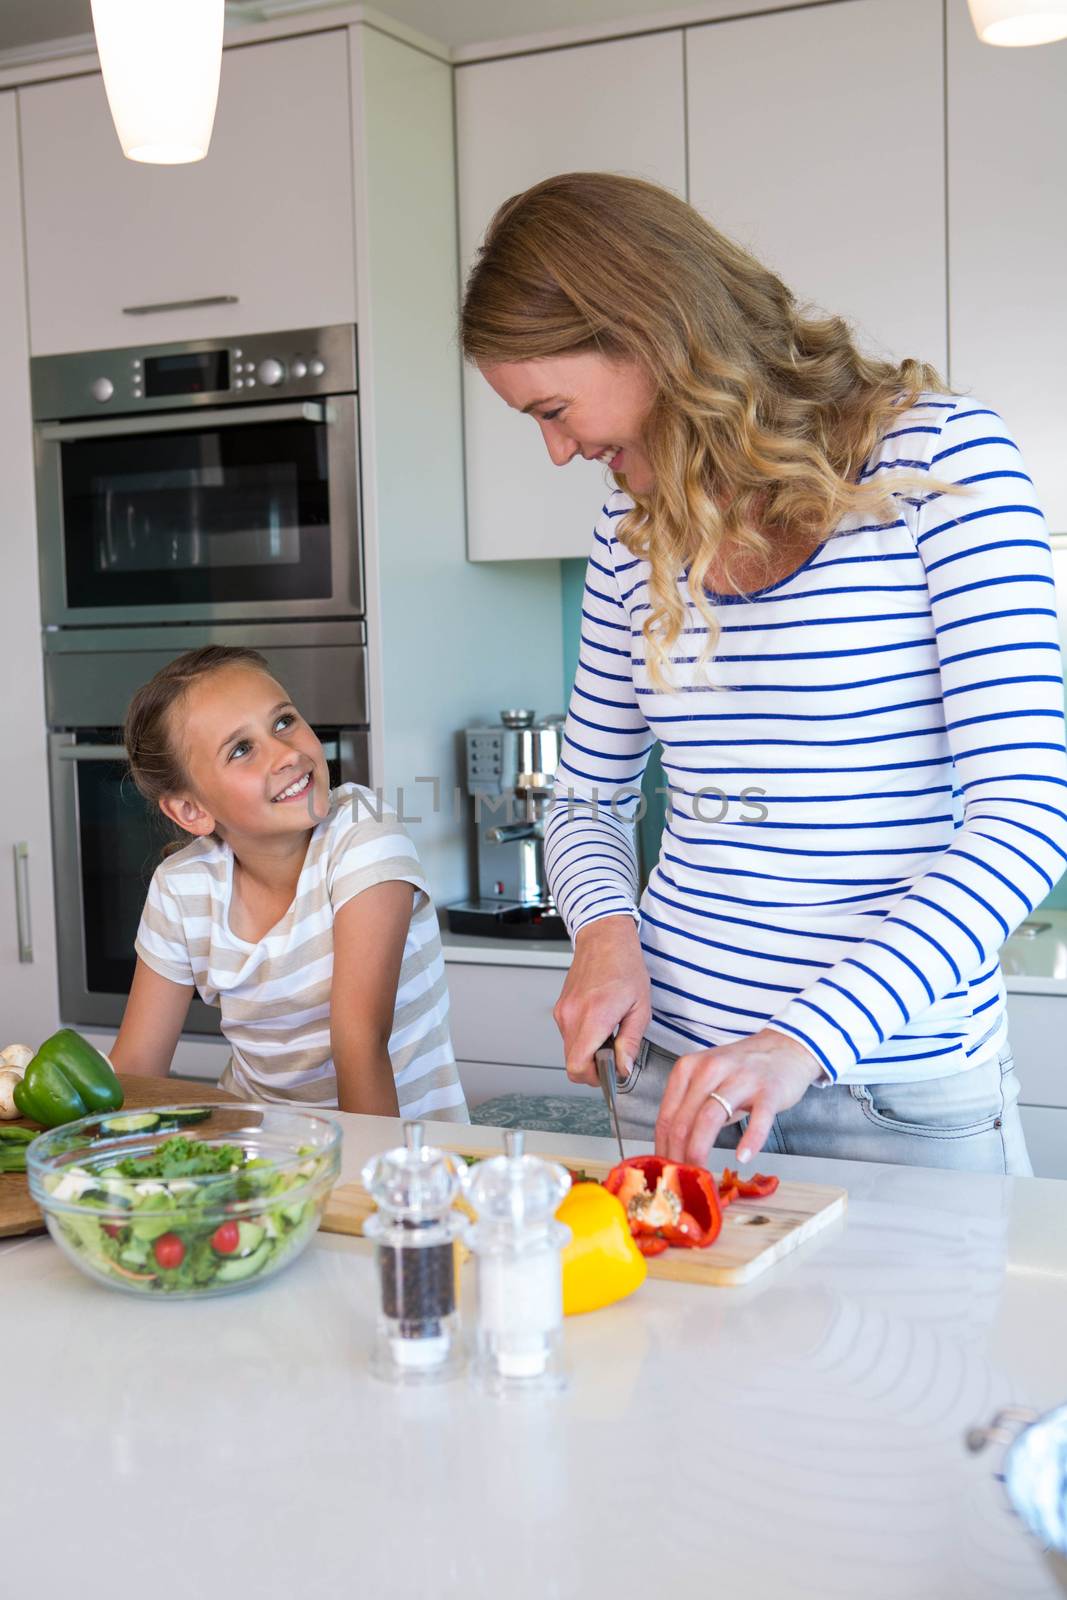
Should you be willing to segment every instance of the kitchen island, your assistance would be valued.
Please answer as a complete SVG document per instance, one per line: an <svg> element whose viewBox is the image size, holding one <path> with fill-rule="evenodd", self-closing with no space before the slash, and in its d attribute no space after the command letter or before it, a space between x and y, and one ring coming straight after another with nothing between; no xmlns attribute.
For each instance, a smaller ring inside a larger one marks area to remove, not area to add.
<svg viewBox="0 0 1067 1600"><path fill-rule="evenodd" d="M848 1215L746 1288L718 1290L652 1280L622 1305L566 1322L569 1390L531 1403L492 1401L461 1380L415 1391L376 1382L366 1369L377 1296L370 1246L322 1233L279 1278L224 1299L162 1303L131 1298L90 1283L43 1236L0 1243L0 1344L7 1381L0 1416L4 1492L0 1499L0 1593L103 1600L251 1597L543 1600L744 1595L745 1600L1044 1600L1055 1593L1037 1550L1004 1504L992 1457L968 1458L961 1436L1007 1403L1046 1409L1067 1397L1067 1219L1061 1183L767 1156L760 1168L849 1190ZM337 1114L344 1131L342 1181L354 1180L367 1156L400 1140L396 1121ZM527 1146L582 1160L613 1158L609 1141L531 1134ZM431 1138L499 1150L494 1129L425 1125Z"/></svg>

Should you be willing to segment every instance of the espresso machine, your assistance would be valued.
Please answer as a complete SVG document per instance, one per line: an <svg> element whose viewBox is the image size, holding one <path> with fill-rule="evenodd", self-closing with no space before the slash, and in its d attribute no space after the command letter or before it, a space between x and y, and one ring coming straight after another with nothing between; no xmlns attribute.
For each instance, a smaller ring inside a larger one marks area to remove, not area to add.
<svg viewBox="0 0 1067 1600"><path fill-rule="evenodd" d="M502 710L500 723L470 727L464 730L466 787L470 802L475 888L474 898L447 908L448 927L455 932L510 937L567 940L567 928L557 911L548 888L543 855L544 824L550 807L563 733L563 718L555 715L538 721L533 710Z"/></svg>

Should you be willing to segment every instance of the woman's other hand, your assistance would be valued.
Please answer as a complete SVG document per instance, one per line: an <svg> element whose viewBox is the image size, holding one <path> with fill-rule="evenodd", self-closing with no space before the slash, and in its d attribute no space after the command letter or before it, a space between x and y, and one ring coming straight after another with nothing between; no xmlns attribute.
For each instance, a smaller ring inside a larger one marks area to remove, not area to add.
<svg viewBox="0 0 1067 1600"><path fill-rule="evenodd" d="M748 1112L748 1125L737 1147L737 1161L745 1163L762 1149L777 1113L797 1103L823 1070L814 1056L803 1046L785 1034L766 1028L739 1042L680 1056L673 1068L662 1099L656 1126L656 1152L672 1161L705 1165L716 1137L726 1123ZM720 1102L709 1097L713 1091L721 1095L733 1111L732 1119Z"/></svg>
<svg viewBox="0 0 1067 1600"><path fill-rule="evenodd" d="M617 1070L624 1079L628 1075L650 1019L650 986L635 923L630 916L616 915L587 924L575 936L573 961L553 1014L563 1040L567 1074L573 1082L597 1084L595 1053L614 1033Z"/></svg>

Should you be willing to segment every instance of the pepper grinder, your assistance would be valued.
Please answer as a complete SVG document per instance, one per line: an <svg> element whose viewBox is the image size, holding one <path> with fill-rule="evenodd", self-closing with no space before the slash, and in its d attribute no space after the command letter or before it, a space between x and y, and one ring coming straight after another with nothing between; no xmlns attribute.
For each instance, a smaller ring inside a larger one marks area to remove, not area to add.
<svg viewBox="0 0 1067 1600"><path fill-rule="evenodd" d="M562 1360L562 1249L571 1238L570 1229L554 1220L556 1210L570 1186L570 1175L560 1166L523 1153L523 1134L517 1130L506 1135L506 1155L479 1162L471 1182L471 1202L479 1218L468 1239L477 1259L477 1301L476 1368L480 1382L492 1394L515 1394L561 1387L565 1381Z"/></svg>
<svg viewBox="0 0 1067 1600"><path fill-rule="evenodd" d="M466 1231L466 1220L451 1209L462 1185L455 1163L444 1151L424 1146L422 1124L415 1122L405 1125L405 1145L375 1157L364 1167L361 1179L379 1208L364 1224L364 1235L375 1241L380 1291L380 1305L371 1368L378 1377L398 1383L425 1383L452 1377L464 1365L457 1307L457 1267L455 1242Z"/></svg>

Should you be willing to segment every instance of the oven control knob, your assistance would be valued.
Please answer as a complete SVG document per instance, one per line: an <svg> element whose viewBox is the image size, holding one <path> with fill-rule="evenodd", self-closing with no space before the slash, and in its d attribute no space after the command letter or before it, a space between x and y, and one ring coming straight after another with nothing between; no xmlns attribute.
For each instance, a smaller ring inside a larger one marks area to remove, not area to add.
<svg viewBox="0 0 1067 1600"><path fill-rule="evenodd" d="M325 372L325 366L321 359L317 358L312 358L309 364L309 370L311 375L315 377L321 377Z"/></svg>
<svg viewBox="0 0 1067 1600"><path fill-rule="evenodd" d="M260 362L257 369L258 376L261 382L268 386L275 386L283 381L285 377L285 367L280 361L272 357L268 357Z"/></svg>
<svg viewBox="0 0 1067 1600"><path fill-rule="evenodd" d="M298 357L292 361L290 368L291 376L295 379L304 379L307 375L307 366L304 360Z"/></svg>
<svg viewBox="0 0 1067 1600"><path fill-rule="evenodd" d="M90 387L90 391L94 399L102 404L113 398L114 390L114 383L106 377L100 377L93 381Z"/></svg>

